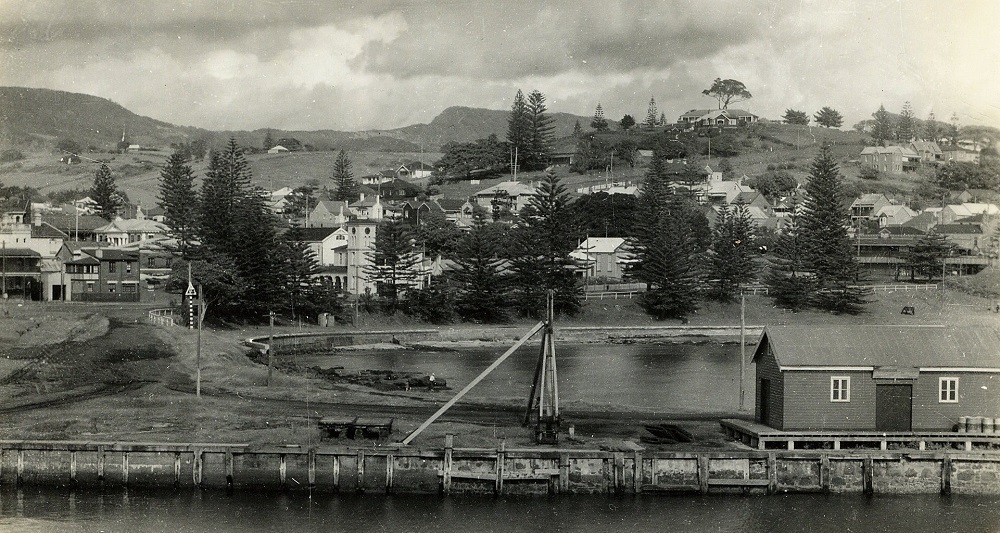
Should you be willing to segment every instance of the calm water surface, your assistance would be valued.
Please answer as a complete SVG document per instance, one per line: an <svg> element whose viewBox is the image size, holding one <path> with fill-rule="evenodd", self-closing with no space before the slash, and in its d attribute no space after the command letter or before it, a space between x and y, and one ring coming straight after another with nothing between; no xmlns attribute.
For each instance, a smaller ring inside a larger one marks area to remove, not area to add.
<svg viewBox="0 0 1000 533"><path fill-rule="evenodd" d="M704 413L736 410L739 399L739 346L735 344L637 344L631 345L557 344L557 364L561 404L571 407L575 405L622 410L680 413ZM390 350L297 357L301 364L324 367L343 366L348 373L368 369L392 370L430 374L445 378L452 389L456 391L470 382L506 350L506 346L469 348L456 351ZM529 394L540 347L536 342L518 350L465 397L472 399L526 399ZM753 366L748 364L745 379L747 405L753 406Z"/></svg>
<svg viewBox="0 0 1000 533"><path fill-rule="evenodd" d="M918 496L801 495L755 496L655 496L623 497L590 496L521 498L355 495L350 496L294 494L239 494L228 496L223 492L97 493L10 490L0 495L0 530L13 532L100 531L252 532L261 531L379 531L428 532L575 531L792 532L1000 532L1000 501L996 498L924 495Z"/></svg>

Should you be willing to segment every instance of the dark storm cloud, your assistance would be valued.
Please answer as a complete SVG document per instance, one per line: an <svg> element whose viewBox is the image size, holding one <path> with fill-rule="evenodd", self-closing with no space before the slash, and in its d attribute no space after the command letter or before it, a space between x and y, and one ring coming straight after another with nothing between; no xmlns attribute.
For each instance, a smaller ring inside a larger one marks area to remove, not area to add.
<svg viewBox="0 0 1000 533"><path fill-rule="evenodd" d="M447 75L463 74L493 79L551 75L570 70L605 73L626 72L643 69L663 69L682 61L707 57L730 47L739 46L758 38L769 22L769 15L706 7L696 16L675 14L667 3L648 4L607 2L602 4L581 2L577 8L557 11L544 9L532 13L511 10L522 17L506 17L489 9L474 13L451 13L440 16L429 30L411 24L410 31L391 42L372 43L358 62L369 70L404 77L432 74Z"/></svg>

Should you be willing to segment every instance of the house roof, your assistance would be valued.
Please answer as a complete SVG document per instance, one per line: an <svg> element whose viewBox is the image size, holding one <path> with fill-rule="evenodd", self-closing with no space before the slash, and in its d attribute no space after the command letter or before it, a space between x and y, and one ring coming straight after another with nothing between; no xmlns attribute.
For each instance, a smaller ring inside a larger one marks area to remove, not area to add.
<svg viewBox="0 0 1000 533"><path fill-rule="evenodd" d="M107 225L108 221L99 216L82 214L78 216L71 214L48 213L43 216L43 220L49 223L54 227L72 235L76 229L83 231L92 231L100 227Z"/></svg>
<svg viewBox="0 0 1000 533"><path fill-rule="evenodd" d="M762 356L765 349L769 346L782 370L797 367L814 367L819 370L825 367L884 367L993 368L1000 369L1000 332L995 328L961 328L937 326L853 326L769 326L765 328L754 354L754 361Z"/></svg>
<svg viewBox="0 0 1000 533"><path fill-rule="evenodd" d="M492 196L498 193L505 193L510 196L532 195L536 192L534 188L524 183L513 181L504 181L480 191L476 193L476 196Z"/></svg>
<svg viewBox="0 0 1000 533"><path fill-rule="evenodd" d="M856 199L851 203L851 207L873 206L880 201L888 202L888 200L883 193L865 193Z"/></svg>
<svg viewBox="0 0 1000 533"><path fill-rule="evenodd" d="M742 109L732 108L734 109L693 109L688 111L681 115L681 119L688 118L701 118L707 115L717 116L718 115L723 114L729 117L752 116L757 116Z"/></svg>
<svg viewBox="0 0 1000 533"><path fill-rule="evenodd" d="M909 157L919 157L918 153L908 147L894 146L886 146L884 147L876 146L866 147L862 150L861 155L884 154L898 154Z"/></svg>
<svg viewBox="0 0 1000 533"><path fill-rule="evenodd" d="M339 229L335 227L311 227L307 228L298 228L294 230L290 230L297 232L297 235L302 242L321 242Z"/></svg>
<svg viewBox="0 0 1000 533"><path fill-rule="evenodd" d="M905 216L909 218L912 218L918 214L908 207L908 206L900 204L885 205L877 211L876 216L884 215L888 217L896 217Z"/></svg>
<svg viewBox="0 0 1000 533"><path fill-rule="evenodd" d="M767 200L763 195L756 191L744 191L737 195L733 202L734 203L739 203L750 204L759 198L763 200L766 204L766 205L770 206L770 204Z"/></svg>
<svg viewBox="0 0 1000 533"><path fill-rule="evenodd" d="M468 200L462 199L440 198L436 200L436 201L444 211L456 212L461 210L462 206L466 204Z"/></svg>
<svg viewBox="0 0 1000 533"><path fill-rule="evenodd" d="M940 154L941 150L937 143L932 141L912 141L910 144L915 150L920 151L928 151L933 153Z"/></svg>
<svg viewBox="0 0 1000 533"><path fill-rule="evenodd" d="M961 234L982 234L983 232L982 228L979 224L959 223L953 224L939 224L934 227L934 232L941 234L950 234L954 235Z"/></svg>
<svg viewBox="0 0 1000 533"><path fill-rule="evenodd" d="M46 222L42 222L41 225L31 225L31 238L60 238L64 239L68 237L66 233Z"/></svg>
<svg viewBox="0 0 1000 533"><path fill-rule="evenodd" d="M5 247L0 250L0 256L7 257L20 257L41 258L41 254L33 250L26 248L19 248Z"/></svg>
<svg viewBox="0 0 1000 533"><path fill-rule="evenodd" d="M625 243L625 239L616 237L589 237L578 246L577 250L583 252L588 252L592 254L610 254L616 251Z"/></svg>

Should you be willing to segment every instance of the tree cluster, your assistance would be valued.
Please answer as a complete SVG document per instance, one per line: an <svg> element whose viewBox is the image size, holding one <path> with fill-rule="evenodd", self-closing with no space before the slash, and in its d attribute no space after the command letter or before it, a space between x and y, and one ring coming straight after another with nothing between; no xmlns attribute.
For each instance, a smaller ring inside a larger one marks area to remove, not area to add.
<svg viewBox="0 0 1000 533"><path fill-rule="evenodd" d="M231 139L224 150L212 153L200 190L195 189L193 172L182 153L172 155L161 172L159 197L171 235L176 241L180 261L175 261L167 289L182 293L187 287L189 264L194 283L203 286L204 296L217 318L262 321L272 312L294 317L313 317L320 312L338 312L340 304L332 287L316 278L319 268L316 258L303 241L299 230L294 228L281 237L277 231L277 221L267 205L268 193L252 184L252 173L241 148Z"/></svg>

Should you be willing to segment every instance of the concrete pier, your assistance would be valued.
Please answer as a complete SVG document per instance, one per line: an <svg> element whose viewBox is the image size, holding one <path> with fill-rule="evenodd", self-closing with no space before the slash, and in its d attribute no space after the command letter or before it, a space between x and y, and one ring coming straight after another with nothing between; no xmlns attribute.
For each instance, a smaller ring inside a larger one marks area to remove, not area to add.
<svg viewBox="0 0 1000 533"><path fill-rule="evenodd" d="M241 491L303 490L380 493L580 494L597 493L626 494L672 492L808 492L1000 494L1000 454L995 452L933 451L758 450L714 452L613 451L547 448L513 449L500 444L496 449L456 448L451 437L440 450L395 446L365 447L319 446L315 447L281 446L252 448L244 444L194 443L131 443L52 441L0 441L0 485L37 485L80 488L105 486L214 488Z"/></svg>

